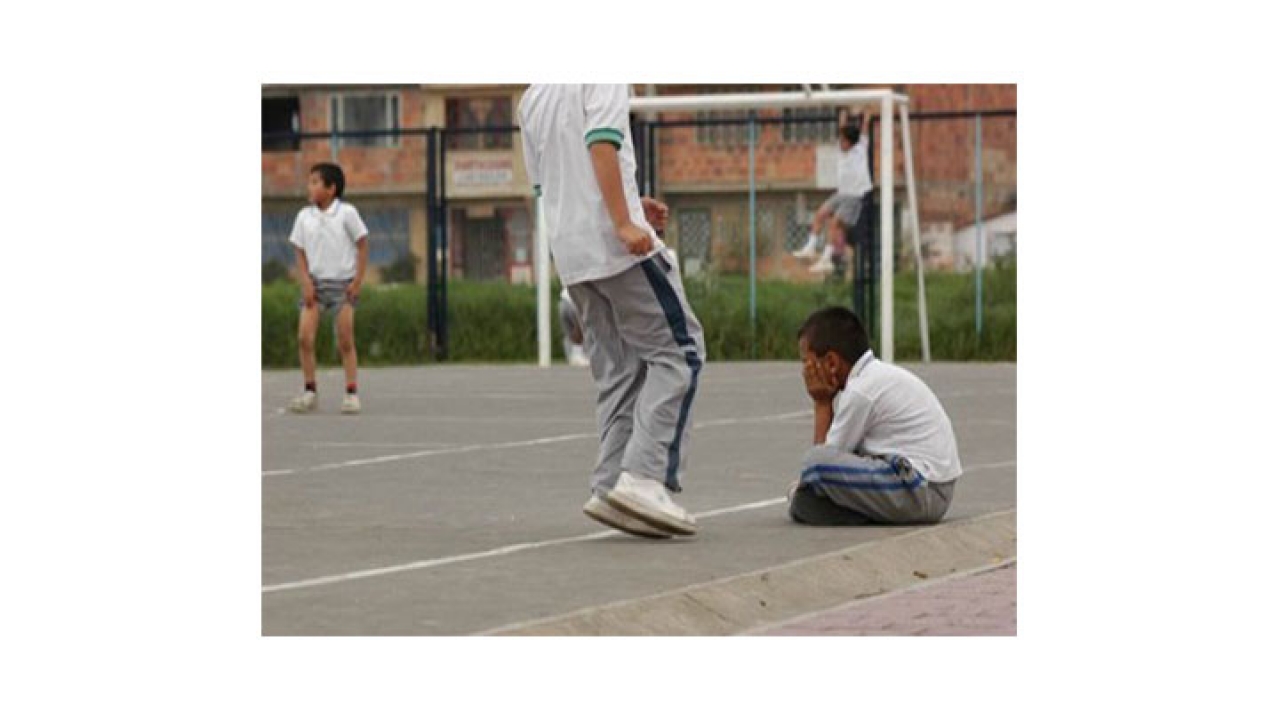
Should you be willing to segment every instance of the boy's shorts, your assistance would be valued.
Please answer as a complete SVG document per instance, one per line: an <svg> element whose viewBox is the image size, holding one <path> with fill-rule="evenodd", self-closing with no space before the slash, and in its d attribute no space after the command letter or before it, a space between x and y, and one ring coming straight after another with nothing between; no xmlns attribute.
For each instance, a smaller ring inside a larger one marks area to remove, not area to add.
<svg viewBox="0 0 1280 720"><path fill-rule="evenodd" d="M316 292L316 301L323 312L338 311L346 304L350 304L354 310L359 302L350 302L346 296L346 290L353 279L321 279L311 278ZM305 309L305 298L299 298L299 309Z"/></svg>
<svg viewBox="0 0 1280 720"><path fill-rule="evenodd" d="M843 194L835 194L822 204L821 209L829 212L837 218L846 228L851 228L857 224L863 203L863 198L857 195Z"/></svg>

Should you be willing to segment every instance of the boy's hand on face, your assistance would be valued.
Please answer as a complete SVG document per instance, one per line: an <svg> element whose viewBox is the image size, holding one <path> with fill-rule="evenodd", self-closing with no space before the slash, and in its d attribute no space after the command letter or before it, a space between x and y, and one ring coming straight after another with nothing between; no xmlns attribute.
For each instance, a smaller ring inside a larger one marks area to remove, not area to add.
<svg viewBox="0 0 1280 720"><path fill-rule="evenodd" d="M657 200L645 197L641 201L646 219L655 230L659 232L664 232L669 213L668 207L663 203Z"/></svg>
<svg viewBox="0 0 1280 720"><path fill-rule="evenodd" d="M807 392L817 405L830 405L839 389L836 378L829 372L823 363L806 358L803 369L803 377Z"/></svg>
<svg viewBox="0 0 1280 720"><path fill-rule="evenodd" d="M652 236L645 230L633 224L629 223L616 230L619 238L626 247L630 254L638 256L647 255L653 248Z"/></svg>

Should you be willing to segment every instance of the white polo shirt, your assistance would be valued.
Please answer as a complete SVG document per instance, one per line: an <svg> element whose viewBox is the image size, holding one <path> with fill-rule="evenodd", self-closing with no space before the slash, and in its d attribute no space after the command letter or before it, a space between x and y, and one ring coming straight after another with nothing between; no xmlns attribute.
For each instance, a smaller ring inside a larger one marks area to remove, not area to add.
<svg viewBox="0 0 1280 720"><path fill-rule="evenodd" d="M629 254L615 231L596 178L588 147L597 142L609 142L618 148L623 187L632 224L649 231L654 238L654 255L664 247L644 216L636 176L636 160L629 127L629 86L625 84L607 85L530 85L520 104L519 115L526 166L536 189L541 193L548 239L561 282L567 285L614 276L646 259Z"/></svg>
<svg viewBox="0 0 1280 720"><path fill-rule="evenodd" d="M854 366L844 388L836 395L833 421L825 445L864 456L905 456L928 482L941 483L956 479L962 472L955 438L949 418L936 396L924 382L905 369L879 361L869 349Z"/></svg>
<svg viewBox="0 0 1280 720"><path fill-rule="evenodd" d="M868 166L868 145L867 134L863 132L856 143L852 145L848 151L837 151L838 158L837 167L837 193L843 195L851 195L859 197L870 191L873 187Z"/></svg>
<svg viewBox="0 0 1280 720"><path fill-rule="evenodd" d="M323 210L312 204L299 211L288 240L305 253L310 274L318 279L337 280L348 280L354 278L357 267L357 242L368 235L368 230L355 207L339 199L335 199L327 209Z"/></svg>

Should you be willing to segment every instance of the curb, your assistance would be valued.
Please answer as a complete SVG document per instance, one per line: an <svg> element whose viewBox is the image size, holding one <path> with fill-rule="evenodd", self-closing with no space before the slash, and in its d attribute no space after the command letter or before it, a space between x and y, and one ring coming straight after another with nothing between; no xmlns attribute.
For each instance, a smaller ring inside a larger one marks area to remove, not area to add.
<svg viewBox="0 0 1280 720"><path fill-rule="evenodd" d="M976 569L1016 557L1016 509L930 527L765 569L638 599L592 607L565 614L497 628L480 633L484 635L728 635L744 633L854 601L909 587L928 580Z"/></svg>

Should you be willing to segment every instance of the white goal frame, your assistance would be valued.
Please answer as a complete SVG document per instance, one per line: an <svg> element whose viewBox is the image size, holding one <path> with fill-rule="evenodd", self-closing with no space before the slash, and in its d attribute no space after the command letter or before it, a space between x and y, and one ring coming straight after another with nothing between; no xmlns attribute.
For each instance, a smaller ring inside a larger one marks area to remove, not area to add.
<svg viewBox="0 0 1280 720"><path fill-rule="evenodd" d="M888 89L844 90L812 90L801 92L751 93L704 95L632 97L630 104L632 112L649 114L710 110L753 110L771 108L790 108L870 106L872 113L878 110L881 128L879 162L880 222L880 357L889 363L894 361L893 281L894 277L894 184L895 170L894 147L895 106L899 111L909 218L916 262L919 317L923 361L931 360L917 198L909 124L909 97ZM551 362L550 254L540 199L538 197L535 229L537 292L538 365L547 368ZM748 180L754 188L754 175Z"/></svg>

